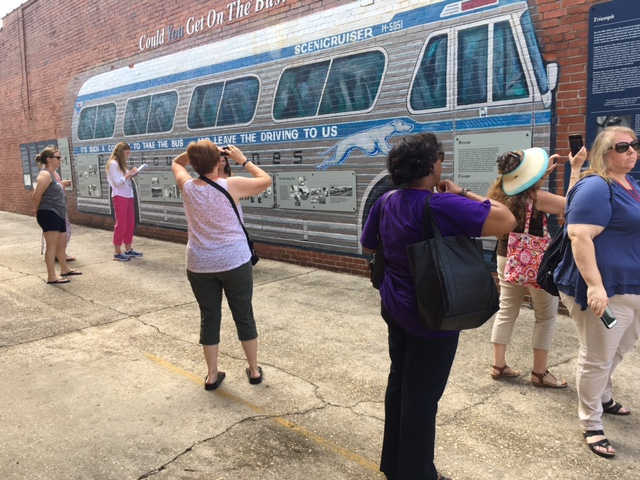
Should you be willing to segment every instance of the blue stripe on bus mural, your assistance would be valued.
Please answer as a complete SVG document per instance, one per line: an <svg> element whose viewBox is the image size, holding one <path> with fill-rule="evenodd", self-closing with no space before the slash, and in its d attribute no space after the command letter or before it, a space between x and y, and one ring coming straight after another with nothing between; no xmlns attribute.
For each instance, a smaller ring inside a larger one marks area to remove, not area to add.
<svg viewBox="0 0 640 480"><path fill-rule="evenodd" d="M84 102L129 92L133 92L209 75L235 70L242 68L330 49L345 45L358 43L369 39L437 21L446 20L483 11L512 3L517 3L522 0L501 0L498 5L491 5L473 10L449 15L443 18L440 16L446 5L454 2L444 2L422 7L395 15L391 21L312 40L284 48L229 61L172 74L79 96L76 100L76 109L80 110Z"/></svg>
<svg viewBox="0 0 640 480"><path fill-rule="evenodd" d="M276 144L290 142L299 142L336 139L343 143L346 150L358 148L364 151L370 150L361 141L373 142L377 141L379 149L367 154L374 155L385 149L381 143L396 135L425 132L451 132L454 128L454 122L450 121L419 123L408 117L399 117L368 121L262 130L253 132L246 132L176 138L152 139L129 143L133 151L149 151L185 148L190 142L202 139L208 139L220 145L232 143L239 146ZM551 111L545 111L534 114L521 114L486 117L455 121L455 130L482 129L505 127L531 126L535 119L535 125L549 125L551 118ZM100 144L102 145L80 146L74 147L74 154L99 153L110 153L116 144ZM336 164L343 163L338 158Z"/></svg>

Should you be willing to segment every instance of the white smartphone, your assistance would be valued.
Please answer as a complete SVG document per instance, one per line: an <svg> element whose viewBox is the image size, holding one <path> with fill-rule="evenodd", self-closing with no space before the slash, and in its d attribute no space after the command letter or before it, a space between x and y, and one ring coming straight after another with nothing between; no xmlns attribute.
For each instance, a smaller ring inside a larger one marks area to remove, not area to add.
<svg viewBox="0 0 640 480"><path fill-rule="evenodd" d="M612 328L616 325L617 321L615 317L612 313L608 306L601 317L601 319L604 325L607 329L611 329Z"/></svg>

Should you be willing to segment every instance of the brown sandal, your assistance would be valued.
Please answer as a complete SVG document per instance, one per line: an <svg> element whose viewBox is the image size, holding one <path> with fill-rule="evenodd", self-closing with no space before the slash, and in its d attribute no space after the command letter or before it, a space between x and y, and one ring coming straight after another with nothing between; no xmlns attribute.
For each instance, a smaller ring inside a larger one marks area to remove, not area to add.
<svg viewBox="0 0 640 480"><path fill-rule="evenodd" d="M554 388L558 389L562 388L566 388L568 385L566 381L555 378L548 369L542 374L532 371L531 374L531 383L535 386L541 388ZM538 381L534 381L534 377L538 379Z"/></svg>
<svg viewBox="0 0 640 480"><path fill-rule="evenodd" d="M500 372L497 374L492 371L491 376L494 380L501 378L513 378L518 377L522 374L519 370L515 370L505 364L502 368L492 364L492 368ZM505 370L509 369L512 371L508 372Z"/></svg>

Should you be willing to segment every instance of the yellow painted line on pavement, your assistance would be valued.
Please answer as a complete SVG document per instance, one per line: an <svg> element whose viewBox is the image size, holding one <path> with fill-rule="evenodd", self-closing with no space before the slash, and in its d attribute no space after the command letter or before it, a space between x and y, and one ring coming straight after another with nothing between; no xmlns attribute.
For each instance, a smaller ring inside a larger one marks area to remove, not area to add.
<svg viewBox="0 0 640 480"><path fill-rule="evenodd" d="M375 472L379 471L378 465L367 458L360 455L346 448L340 446L323 437L318 435L299 425L284 418L279 417L268 417L278 424L300 434L315 443L345 458L358 464L368 470ZM149 353L143 353L148 359L161 366L188 379L198 385L204 385L204 379L169 362L161 358ZM225 390L217 389L214 394L243 405L247 407L257 414L268 415L266 410L236 395Z"/></svg>

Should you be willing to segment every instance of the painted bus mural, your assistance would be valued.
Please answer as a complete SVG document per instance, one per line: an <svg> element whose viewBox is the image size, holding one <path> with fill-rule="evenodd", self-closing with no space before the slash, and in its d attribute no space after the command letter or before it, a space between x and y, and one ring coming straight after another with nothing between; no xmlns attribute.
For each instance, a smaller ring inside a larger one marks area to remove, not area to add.
<svg viewBox="0 0 640 480"><path fill-rule="evenodd" d="M170 169L171 160L192 141L207 137L219 145L234 144L274 177L273 186L258 197L242 199L246 225L255 240L338 253L361 255L358 237L372 203L390 184L385 168L386 154L403 135L433 130L445 146L444 175L477 192L484 194L496 174L495 160L499 151L532 146L550 148L553 92L557 82L557 64L543 62L527 2L514 0L403 1L406 10L399 11L396 2L352 2L259 30L96 75L86 79L77 94L72 122L72 163L75 171L78 211L100 215L111 215L110 191L104 173L104 164L116 142L125 141L132 146L131 165L149 165L135 178L138 222L168 228L187 229L181 199ZM233 175L246 174L235 167Z"/></svg>

